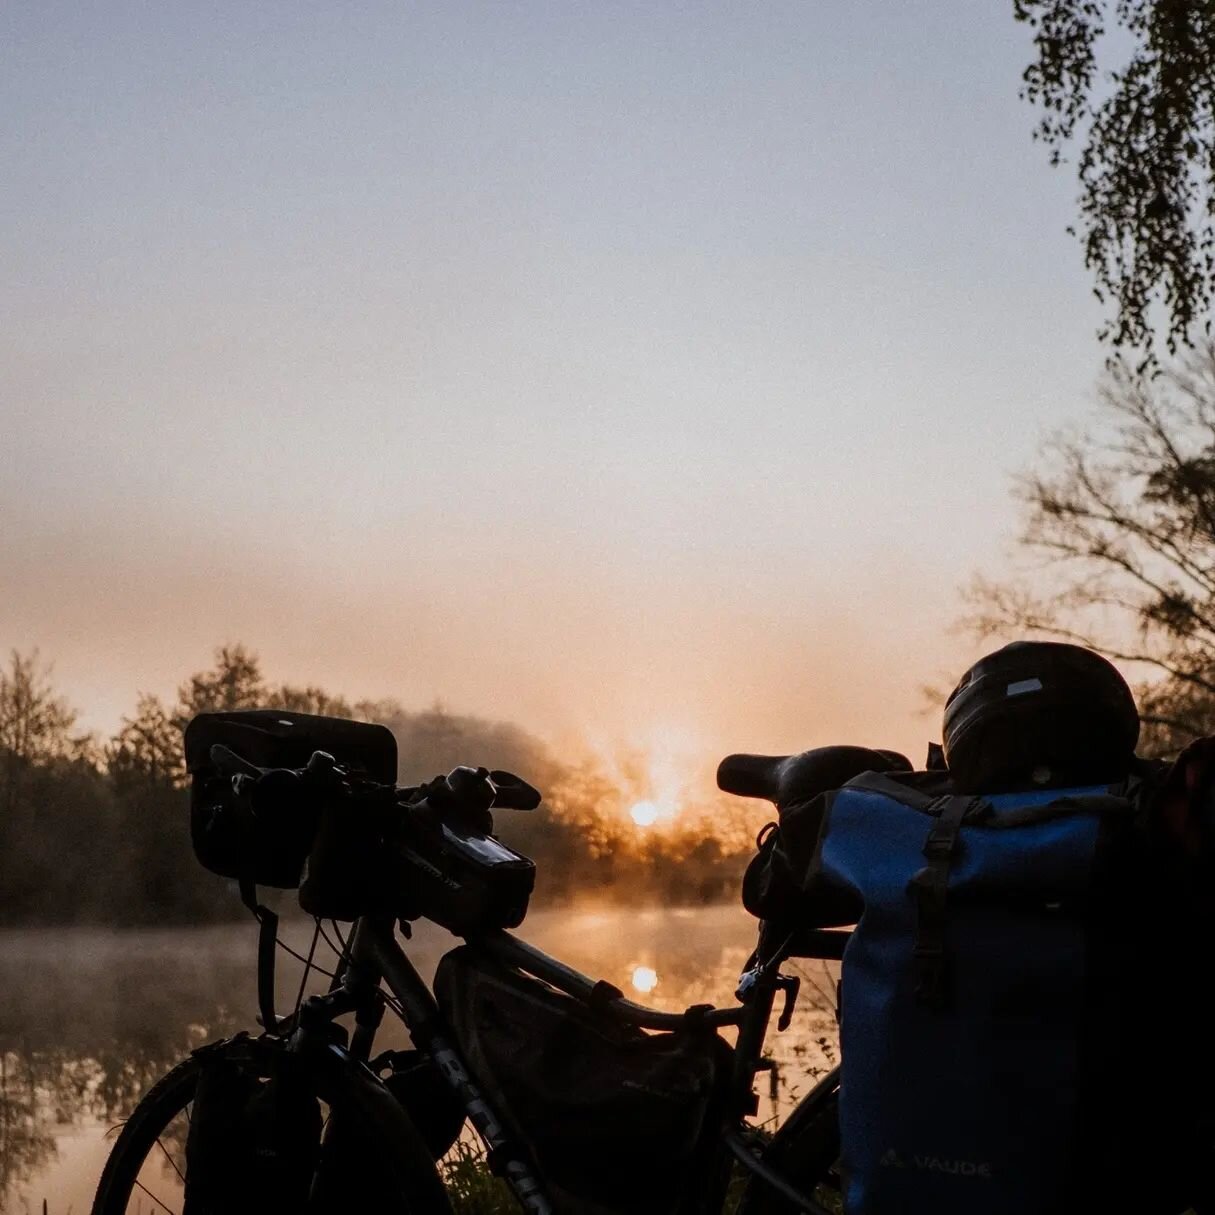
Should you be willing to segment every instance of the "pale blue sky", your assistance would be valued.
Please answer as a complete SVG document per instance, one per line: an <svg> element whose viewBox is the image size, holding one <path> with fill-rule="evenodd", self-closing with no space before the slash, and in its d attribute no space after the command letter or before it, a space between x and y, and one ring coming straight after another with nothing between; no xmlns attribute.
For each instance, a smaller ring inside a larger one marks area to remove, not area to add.
<svg viewBox="0 0 1215 1215"><path fill-rule="evenodd" d="M1093 336L1099 316L1068 224L1075 187L1069 171L1050 171L1016 90L1030 40L1005 3L804 2L775 4L8 4L0 15L0 408L4 415L0 470L0 645L39 645L91 722L110 725L140 689L167 691L220 641L244 638L276 675L514 718L545 733L630 734L675 727L713 744L781 748L843 736L920 747L919 687L973 657L971 641L943 636L970 570L993 566L1014 525L1007 478L1030 460L1045 430L1084 414L1102 356Z"/></svg>

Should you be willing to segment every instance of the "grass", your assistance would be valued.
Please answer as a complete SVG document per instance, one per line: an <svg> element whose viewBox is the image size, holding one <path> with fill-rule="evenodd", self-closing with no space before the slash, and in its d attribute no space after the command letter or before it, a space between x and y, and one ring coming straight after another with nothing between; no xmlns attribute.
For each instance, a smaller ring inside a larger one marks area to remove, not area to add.
<svg viewBox="0 0 1215 1215"><path fill-rule="evenodd" d="M440 1166L453 1211L457 1215L518 1215L519 1208L507 1185L490 1172L484 1151L478 1146L461 1139L446 1156ZM738 1208L747 1178L736 1167L721 1215L734 1215Z"/></svg>
<svg viewBox="0 0 1215 1215"><path fill-rule="evenodd" d="M459 1215L516 1215L519 1209L507 1185L491 1173L483 1150L461 1138L442 1161L441 1170L453 1211Z"/></svg>

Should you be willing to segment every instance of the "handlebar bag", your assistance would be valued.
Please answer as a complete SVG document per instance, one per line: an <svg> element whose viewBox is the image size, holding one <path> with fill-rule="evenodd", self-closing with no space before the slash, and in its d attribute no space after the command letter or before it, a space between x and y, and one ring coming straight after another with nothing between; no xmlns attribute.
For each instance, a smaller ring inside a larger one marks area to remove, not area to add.
<svg viewBox="0 0 1215 1215"><path fill-rule="evenodd" d="M1135 777L1115 785L956 797L938 773L902 777L869 773L824 797L821 833L803 871L804 882L853 905L858 921L843 956L840 1001L842 1074L839 1117L848 1215L896 1215L921 1210L943 1215L1056 1215L1085 1210L1110 1215L1172 1215L1200 1201L1194 1189L1197 1162L1211 1159L1212 1055L1204 1012L1209 1006L1208 942L1161 859L1144 784ZM1149 1068L1136 1078L1139 1056Z"/></svg>
<svg viewBox="0 0 1215 1215"><path fill-rule="evenodd" d="M219 875L287 889L298 888L323 807L293 791L290 797L263 796L256 805L237 794L230 774L219 772L211 761L211 747L219 743L261 770L304 768L314 751L328 751L346 770L382 783L396 782L397 750L394 736L386 727L370 723L273 709L260 709L198 714L187 726L184 739L186 765L191 778L191 836L196 857L208 869Z"/></svg>
<svg viewBox="0 0 1215 1215"><path fill-rule="evenodd" d="M467 945L445 954L437 970L433 988L466 1063L492 1108L534 1160L556 1209L566 1215L666 1215L695 1209L701 1181L710 1173L705 1152L711 1151L729 1065L729 1047L712 1032L648 1034L621 1024L537 980L502 965Z"/></svg>
<svg viewBox="0 0 1215 1215"><path fill-rule="evenodd" d="M398 831L388 846L394 871L391 884L400 897L393 911L408 918L427 917L457 935L471 936L498 929L517 927L525 918L535 883L536 863L493 836L433 813L416 809L412 814L402 815Z"/></svg>

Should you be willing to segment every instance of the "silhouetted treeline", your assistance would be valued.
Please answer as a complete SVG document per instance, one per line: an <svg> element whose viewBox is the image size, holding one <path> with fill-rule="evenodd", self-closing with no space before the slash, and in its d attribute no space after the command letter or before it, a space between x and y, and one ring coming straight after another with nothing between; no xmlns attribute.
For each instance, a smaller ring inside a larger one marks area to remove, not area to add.
<svg viewBox="0 0 1215 1215"><path fill-rule="evenodd" d="M399 741L401 783L422 781L461 762L515 770L546 792L546 803L534 815L503 813L497 823L502 836L538 862L537 903L594 895L671 904L734 898L749 849L737 831L729 845L697 824L640 834L621 813L621 792L592 764L560 763L539 740L516 725L449 713L438 707L413 712L390 700L354 702L312 686L273 685L264 679L257 656L238 644L216 651L215 665L184 680L172 705L144 695L111 739L79 732L76 714L55 689L37 655L14 652L0 675L0 925L88 922L116 924L183 923L230 918L243 912L230 884L201 869L190 848L180 731L194 714L207 710L272 707L375 720L390 726Z"/></svg>

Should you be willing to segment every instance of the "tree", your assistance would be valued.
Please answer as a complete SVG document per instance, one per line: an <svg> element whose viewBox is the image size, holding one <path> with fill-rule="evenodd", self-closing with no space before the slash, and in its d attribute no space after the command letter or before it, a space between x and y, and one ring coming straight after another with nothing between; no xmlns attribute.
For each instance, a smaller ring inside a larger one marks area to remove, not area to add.
<svg viewBox="0 0 1215 1215"><path fill-rule="evenodd" d="M7 670L0 671L0 858L0 923L70 919L84 906L94 910L108 888L110 805L107 791L96 770L96 751L89 736L73 733L77 715L50 684L50 667L41 663L36 652L25 655L13 651Z"/></svg>
<svg viewBox="0 0 1215 1215"><path fill-rule="evenodd" d="M111 848L113 903L106 911L110 920L171 922L214 918L225 911L223 894L192 856L189 832L189 806L181 730L157 696L139 696L135 714L125 719L105 750L106 772L113 800L113 840Z"/></svg>
<svg viewBox="0 0 1215 1215"><path fill-rule="evenodd" d="M1194 337L1197 324L1206 325L1215 279L1215 6L1207 0L1014 0L1015 17L1033 26L1036 57L1024 71L1022 96L1043 112L1034 134L1049 147L1053 165L1062 162L1068 144L1082 143L1078 161L1080 232L1087 267L1094 273L1098 298L1113 308L1099 335L1116 348L1139 349L1142 369L1156 368L1150 314L1157 303L1168 312L1166 345L1171 354ZM1098 69L1098 49L1129 39L1129 51L1123 65L1105 74Z"/></svg>
<svg viewBox="0 0 1215 1215"><path fill-rule="evenodd" d="M117 734L111 739L105 750L106 767L111 779L121 790L137 784L172 787L184 782L184 762L181 731L158 697L142 694L138 699L135 715L124 719Z"/></svg>
<svg viewBox="0 0 1215 1215"><path fill-rule="evenodd" d="M1101 391L1101 415L1093 431L1053 437L1044 454L1045 470L1022 477L1017 488L1027 513L1021 544L1045 562L1013 579L975 581L973 622L982 633L1030 632L1080 643L1154 674L1139 691L1149 749L1170 754L1194 736L1215 732L1215 343L1208 343L1152 378L1118 363L1107 372Z"/></svg>
<svg viewBox="0 0 1215 1215"><path fill-rule="evenodd" d="M215 652L215 666L210 670L197 673L180 686L178 696L178 710L174 717L175 723L182 729L198 713L262 707L266 704L267 690L262 677L259 660L256 654L238 643L219 647Z"/></svg>
<svg viewBox="0 0 1215 1215"><path fill-rule="evenodd" d="M78 716L50 686L50 667L41 663L36 649L25 656L14 649L10 654L8 671L0 671L0 752L27 762L38 762L67 755L80 747L83 740L70 734Z"/></svg>
<svg viewBox="0 0 1215 1215"><path fill-rule="evenodd" d="M87 735L72 735L77 715L50 685L50 667L41 663L36 649L25 655L12 650L7 671L0 670L0 813L11 815L31 767L59 759L81 757L91 742Z"/></svg>
<svg viewBox="0 0 1215 1215"><path fill-rule="evenodd" d="M303 687L282 684L267 694L266 706L290 711L336 717L351 718L355 716L355 710L347 700L339 695L333 695L316 686L310 685Z"/></svg>

